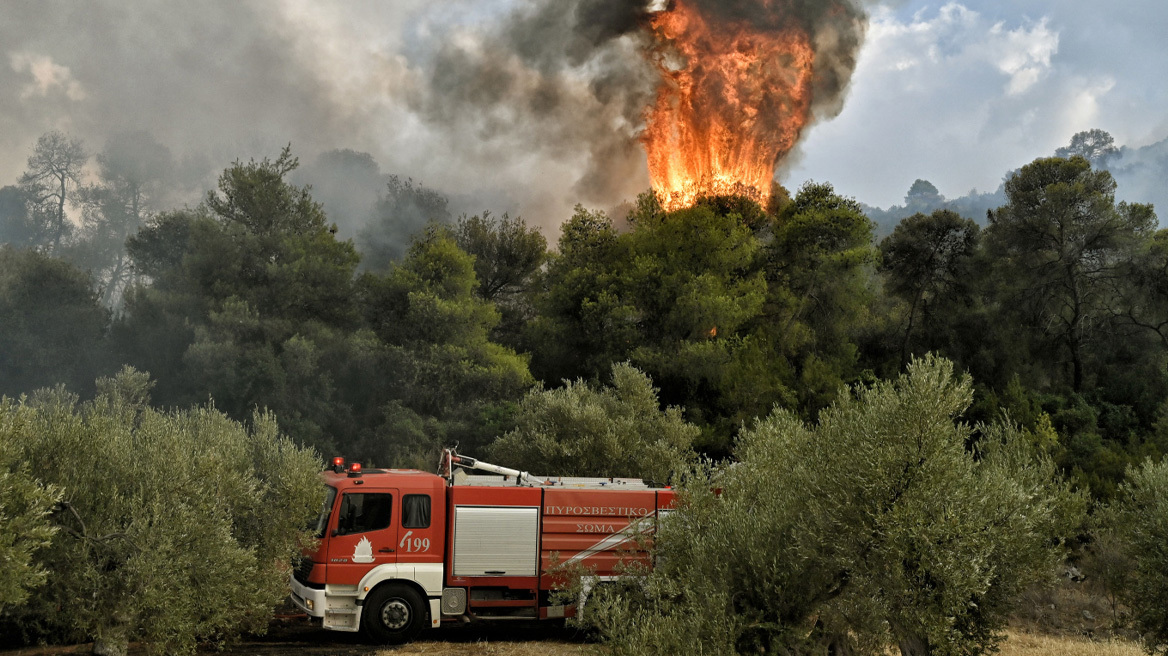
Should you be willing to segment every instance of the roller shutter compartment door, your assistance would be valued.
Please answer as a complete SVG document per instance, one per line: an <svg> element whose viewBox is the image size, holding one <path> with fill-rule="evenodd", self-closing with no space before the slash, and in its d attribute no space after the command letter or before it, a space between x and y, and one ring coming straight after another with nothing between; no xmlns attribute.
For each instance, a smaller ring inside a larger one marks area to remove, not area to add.
<svg viewBox="0 0 1168 656"><path fill-rule="evenodd" d="M454 562L454 576L536 576L538 563L538 533L539 509L535 507L479 507L455 506Z"/></svg>

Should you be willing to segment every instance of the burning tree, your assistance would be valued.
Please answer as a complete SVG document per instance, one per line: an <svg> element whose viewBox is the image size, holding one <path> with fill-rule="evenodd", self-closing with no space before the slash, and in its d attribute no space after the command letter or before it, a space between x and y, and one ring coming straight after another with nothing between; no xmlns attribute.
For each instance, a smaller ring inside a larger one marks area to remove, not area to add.
<svg viewBox="0 0 1168 656"><path fill-rule="evenodd" d="M691 206L700 195L745 194L766 207L776 166L788 155L809 123L838 114L865 31L866 17L858 0L532 0L517 4L501 24L467 29L466 38L441 45L430 66L428 87L421 89L416 102L422 119L470 140L505 160L523 160L536 151L581 162L585 168L574 190L585 203L607 203L627 197L642 185L645 149L652 186L668 210Z"/></svg>
<svg viewBox="0 0 1168 656"><path fill-rule="evenodd" d="M790 0L736 0L732 2L673 0L664 10L650 14L649 23L653 39L648 53L662 79L643 137L653 186L669 210L691 205L700 194L746 194L766 206L776 165L791 151L816 109L835 104L855 64L851 45L857 45L863 30L863 15L848 2L801 3Z"/></svg>

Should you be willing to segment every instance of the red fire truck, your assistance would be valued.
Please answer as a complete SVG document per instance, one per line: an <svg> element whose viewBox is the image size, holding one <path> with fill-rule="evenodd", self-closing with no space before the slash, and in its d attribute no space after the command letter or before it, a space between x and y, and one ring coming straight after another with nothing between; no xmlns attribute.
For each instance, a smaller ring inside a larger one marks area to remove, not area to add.
<svg viewBox="0 0 1168 656"><path fill-rule="evenodd" d="M552 594L563 581L563 570L579 565L593 583L618 578L622 562L647 560L642 537L651 533L675 499L672 489L651 487L639 479L538 477L445 451L437 475L415 470L363 470L357 462L347 466L340 457L322 474L327 494L317 525L319 547L306 554L291 579L292 601L330 630L363 631L374 641L393 644L412 640L422 628L483 619L549 619L574 617L577 604L556 604ZM468 475L465 469L485 471L487 475Z"/></svg>

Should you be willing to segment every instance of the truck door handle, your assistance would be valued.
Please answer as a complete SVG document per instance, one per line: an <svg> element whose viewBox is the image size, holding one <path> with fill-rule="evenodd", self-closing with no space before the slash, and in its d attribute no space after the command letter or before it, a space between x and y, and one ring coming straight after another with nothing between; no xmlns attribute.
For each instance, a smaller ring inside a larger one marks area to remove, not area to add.
<svg viewBox="0 0 1168 656"><path fill-rule="evenodd" d="M378 551L381 553L393 553L395 550L392 548L380 548Z"/></svg>

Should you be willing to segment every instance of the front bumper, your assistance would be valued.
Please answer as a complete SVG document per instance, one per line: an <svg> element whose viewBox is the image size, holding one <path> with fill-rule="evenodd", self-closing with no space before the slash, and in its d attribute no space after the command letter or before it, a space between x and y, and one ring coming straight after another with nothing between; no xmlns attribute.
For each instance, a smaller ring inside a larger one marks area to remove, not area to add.
<svg viewBox="0 0 1168 656"><path fill-rule="evenodd" d="M355 586L346 586L346 594L336 594L335 588L330 596L327 589L318 589L307 586L293 578L290 583L292 601L312 618L322 618L322 628L350 632L358 631L360 627L360 607L357 603Z"/></svg>
<svg viewBox="0 0 1168 656"><path fill-rule="evenodd" d="M290 585L292 602L311 617L319 618L324 617L326 608L326 597L325 590L311 588L299 582L295 577L291 577Z"/></svg>

